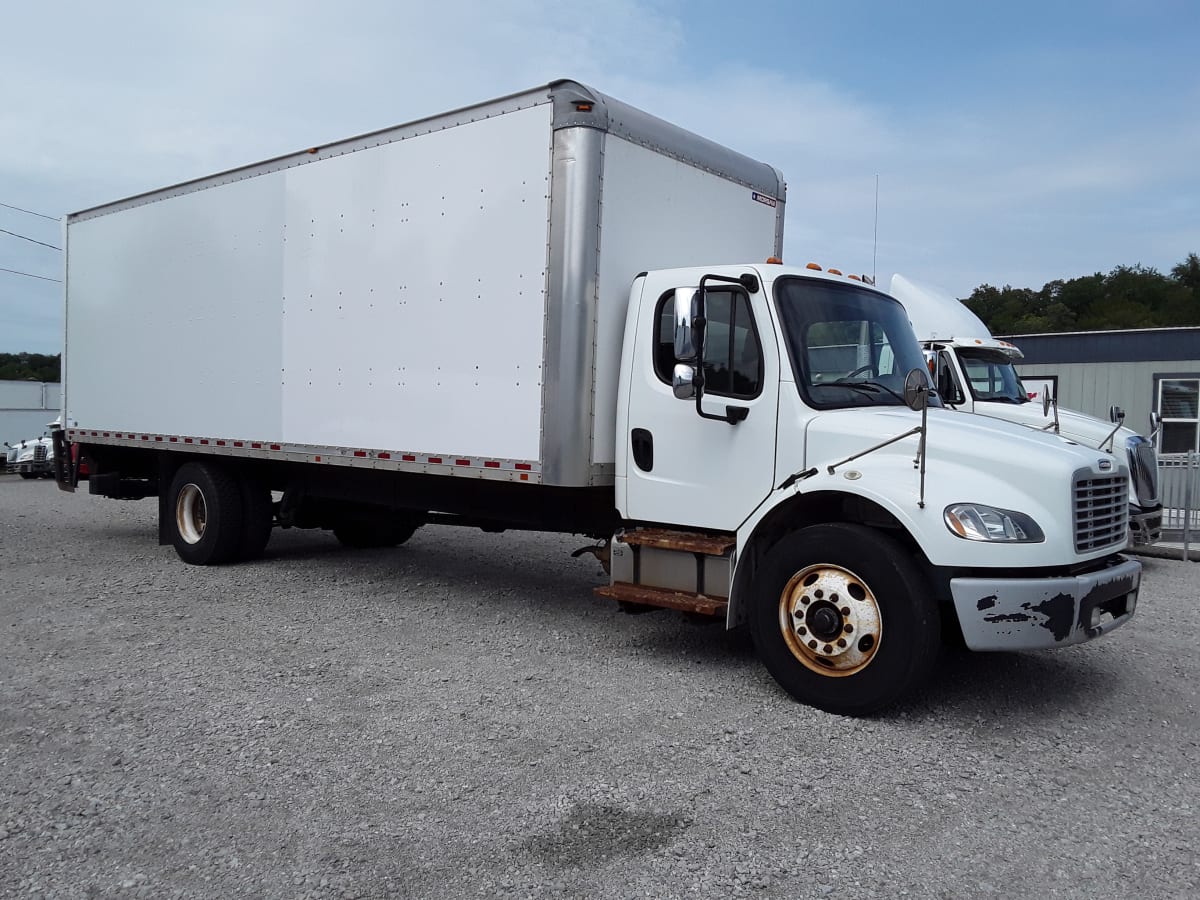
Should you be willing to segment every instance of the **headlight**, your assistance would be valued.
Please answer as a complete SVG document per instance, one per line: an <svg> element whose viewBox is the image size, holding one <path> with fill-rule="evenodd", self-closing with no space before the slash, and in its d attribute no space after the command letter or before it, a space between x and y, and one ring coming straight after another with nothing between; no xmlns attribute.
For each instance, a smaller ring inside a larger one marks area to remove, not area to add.
<svg viewBox="0 0 1200 900"><path fill-rule="evenodd" d="M1044 533L1032 518L1024 513L992 507L981 504L961 503L948 506L944 512L944 520L948 528L956 535L967 540L1003 542L1040 542L1044 540Z"/></svg>

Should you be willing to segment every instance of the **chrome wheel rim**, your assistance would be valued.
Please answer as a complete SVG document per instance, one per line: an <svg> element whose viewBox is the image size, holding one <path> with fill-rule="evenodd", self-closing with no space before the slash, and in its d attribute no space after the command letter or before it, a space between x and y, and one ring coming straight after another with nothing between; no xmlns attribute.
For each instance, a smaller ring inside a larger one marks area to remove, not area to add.
<svg viewBox="0 0 1200 900"><path fill-rule="evenodd" d="M197 544L202 538L206 527L207 511L203 494L197 485L190 483L182 488L177 498L176 509L176 523L178 532L187 544Z"/></svg>

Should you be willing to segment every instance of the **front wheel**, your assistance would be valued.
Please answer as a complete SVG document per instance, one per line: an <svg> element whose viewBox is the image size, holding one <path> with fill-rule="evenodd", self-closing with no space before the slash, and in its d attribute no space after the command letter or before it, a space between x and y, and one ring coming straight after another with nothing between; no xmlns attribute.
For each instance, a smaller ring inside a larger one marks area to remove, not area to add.
<svg viewBox="0 0 1200 900"><path fill-rule="evenodd" d="M797 700L827 711L847 715L869 715L916 689L926 679L935 663L940 639L940 618L937 604L910 552L896 541L868 527L839 523L809 527L785 537L768 552L757 580L750 625L758 654L774 678Z"/></svg>
<svg viewBox="0 0 1200 900"><path fill-rule="evenodd" d="M168 504L168 531L177 553L184 561L196 565L213 565L231 561L237 557L243 536L243 509L241 491L237 480L221 465L205 462L188 462L179 468L171 483Z"/></svg>

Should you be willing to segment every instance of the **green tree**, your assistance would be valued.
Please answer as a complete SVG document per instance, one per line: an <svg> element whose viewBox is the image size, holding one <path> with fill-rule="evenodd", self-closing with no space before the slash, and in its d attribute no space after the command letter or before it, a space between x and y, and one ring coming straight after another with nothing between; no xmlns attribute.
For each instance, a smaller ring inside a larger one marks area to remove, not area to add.
<svg viewBox="0 0 1200 900"><path fill-rule="evenodd" d="M1047 283L1039 290L981 285L964 302L995 334L1022 334L1079 330L1100 330L1200 325L1200 257L1192 253L1167 276L1152 268L1138 265L1117 267L1107 274L1097 273L1068 280L1055 280Z"/></svg>
<svg viewBox="0 0 1200 900"><path fill-rule="evenodd" d="M51 382L60 382L60 355L51 355L31 353L0 353L0 380L13 380Z"/></svg>

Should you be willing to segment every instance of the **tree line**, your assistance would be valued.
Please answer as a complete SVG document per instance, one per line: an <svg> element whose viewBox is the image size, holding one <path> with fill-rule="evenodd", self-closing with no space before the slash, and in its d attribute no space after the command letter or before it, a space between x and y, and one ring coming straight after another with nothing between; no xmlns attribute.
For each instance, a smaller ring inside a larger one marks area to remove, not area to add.
<svg viewBox="0 0 1200 900"><path fill-rule="evenodd" d="M1111 272L1047 282L1040 290L1007 286L999 288L986 284L977 287L964 302L987 326L991 333L1005 335L1200 325L1200 256L1193 252L1167 274L1140 265L1115 267Z"/></svg>
<svg viewBox="0 0 1200 900"><path fill-rule="evenodd" d="M32 353L0 353L0 380L13 380L47 382L60 382L61 366L60 354L51 355Z"/></svg>

